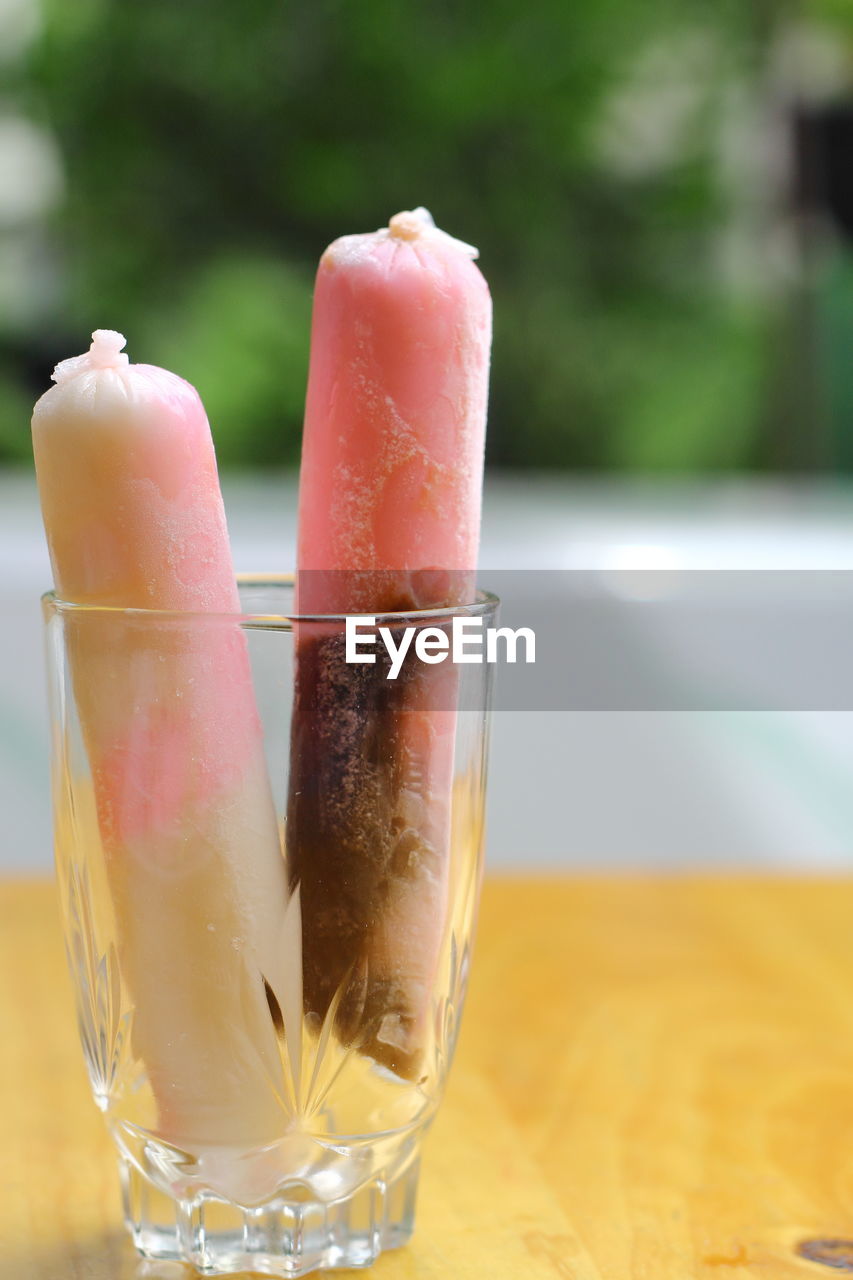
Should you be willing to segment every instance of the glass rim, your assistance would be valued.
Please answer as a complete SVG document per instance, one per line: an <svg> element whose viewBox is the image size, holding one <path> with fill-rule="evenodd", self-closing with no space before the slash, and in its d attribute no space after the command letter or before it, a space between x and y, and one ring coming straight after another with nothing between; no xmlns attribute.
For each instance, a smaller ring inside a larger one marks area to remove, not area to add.
<svg viewBox="0 0 853 1280"><path fill-rule="evenodd" d="M165 621L196 619L212 622L217 620L235 622L250 626L285 626L295 623L344 623L348 617L370 616L378 626L388 622L404 622L446 620L455 617L481 617L495 612L500 602L499 597L486 589L476 588L476 600L467 603L441 607L378 612L316 614L155 609L102 604L89 604L63 599L54 588L45 592L40 597L43 608L61 616L98 615L113 616L118 615L137 621L146 619ZM236 573L235 578L238 588L295 588L295 573L278 574Z"/></svg>

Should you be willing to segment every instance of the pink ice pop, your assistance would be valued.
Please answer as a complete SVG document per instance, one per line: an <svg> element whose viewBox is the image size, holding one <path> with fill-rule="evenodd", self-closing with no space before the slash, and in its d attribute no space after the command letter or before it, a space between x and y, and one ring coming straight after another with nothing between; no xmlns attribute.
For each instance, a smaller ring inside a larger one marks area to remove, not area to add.
<svg viewBox="0 0 853 1280"><path fill-rule="evenodd" d="M371 613L464 603L472 599L479 533L491 324L489 288L473 261L477 251L437 230L425 209L395 215L386 230L337 239L321 258L316 282L300 486L298 560L299 613ZM323 1018L334 1001L339 1033L402 1076L420 1073L425 1024L445 920L454 725L452 668L413 669L390 690L379 668L346 665L341 637L299 636L287 843L291 879L302 887L305 1012Z"/></svg>
<svg viewBox="0 0 853 1280"><path fill-rule="evenodd" d="M98 330L88 353L57 366L54 386L36 404L33 419L33 442L42 508L58 596L80 604L210 615L139 620L122 613L69 615L68 634L74 692L89 762L120 947L120 968L134 1005L131 1040L152 1084L163 1138L190 1151L267 1143L281 1135L287 1123L281 1060L265 987L281 991L280 935L287 894L278 829L266 772L245 639L233 617L239 606L210 430L201 402L190 384L160 368L129 364L121 334Z"/></svg>
<svg viewBox="0 0 853 1280"><path fill-rule="evenodd" d="M315 285L310 362L300 479L298 560L300 609L307 612L352 611L464 602L470 593L478 553L491 326L491 303L487 284L473 261L478 251L438 231L425 209L394 215L387 230L338 238L322 255ZM432 579L421 571L432 569L452 572Z"/></svg>

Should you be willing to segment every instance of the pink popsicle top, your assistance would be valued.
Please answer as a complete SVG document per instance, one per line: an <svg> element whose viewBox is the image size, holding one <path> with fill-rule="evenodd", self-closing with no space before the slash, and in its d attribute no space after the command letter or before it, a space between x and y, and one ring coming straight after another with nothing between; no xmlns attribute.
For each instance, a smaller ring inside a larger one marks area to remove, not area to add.
<svg viewBox="0 0 853 1280"><path fill-rule="evenodd" d="M395 215L386 229L337 239L322 256L316 281L300 487L298 559L301 612L346 611L455 603L469 590L478 550L491 325L491 302L486 282L474 262L477 251L438 230L425 209ZM423 575L420 570L458 571Z"/></svg>

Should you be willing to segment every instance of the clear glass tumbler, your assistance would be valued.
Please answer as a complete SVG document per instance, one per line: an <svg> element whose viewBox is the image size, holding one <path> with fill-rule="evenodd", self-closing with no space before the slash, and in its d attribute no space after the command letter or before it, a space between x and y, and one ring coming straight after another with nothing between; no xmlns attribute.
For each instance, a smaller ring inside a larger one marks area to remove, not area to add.
<svg viewBox="0 0 853 1280"><path fill-rule="evenodd" d="M343 617L295 617L289 580L242 579L240 615L185 614L84 606L44 597L52 716L52 771L58 877L82 1043L94 1095L117 1145L127 1227L144 1258L182 1260L214 1276L244 1269L295 1277L317 1268L366 1266L412 1233L421 1141L441 1099L466 986L481 868L490 666L478 663L429 665L411 654L393 681L380 644L374 665L347 662ZM497 601L481 593L472 606L378 617L393 637L408 627L450 633L455 616L494 622Z"/></svg>

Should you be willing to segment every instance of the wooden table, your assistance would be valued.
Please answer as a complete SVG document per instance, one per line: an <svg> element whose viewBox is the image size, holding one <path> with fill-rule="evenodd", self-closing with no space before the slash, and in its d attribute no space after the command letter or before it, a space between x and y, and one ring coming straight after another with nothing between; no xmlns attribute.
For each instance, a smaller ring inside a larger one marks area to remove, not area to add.
<svg viewBox="0 0 853 1280"><path fill-rule="evenodd" d="M408 1249L383 1257L370 1274L381 1280L555 1280L667 1280L814 1277L838 1274L797 1254L802 1241L853 1236L853 882L791 879L591 878L493 880L486 885L473 981L460 1047L445 1104L427 1147L417 1232ZM0 886L0 1280L143 1280L192 1276L181 1267L137 1264L122 1236L113 1155L90 1097L77 1042L52 885L26 882ZM842 1262L842 1248L825 1250Z"/></svg>

